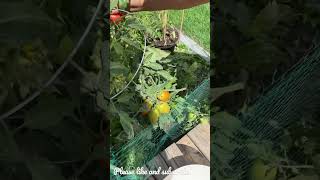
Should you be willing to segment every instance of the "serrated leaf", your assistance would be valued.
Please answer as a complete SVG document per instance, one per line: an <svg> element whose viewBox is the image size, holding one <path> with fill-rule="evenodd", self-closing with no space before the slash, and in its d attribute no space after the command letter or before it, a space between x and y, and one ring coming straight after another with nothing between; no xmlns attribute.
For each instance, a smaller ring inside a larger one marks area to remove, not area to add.
<svg viewBox="0 0 320 180"><path fill-rule="evenodd" d="M162 70L164 71L158 71L157 73L167 80L170 81L176 81L177 79L177 78L172 76L168 71Z"/></svg>
<svg viewBox="0 0 320 180"><path fill-rule="evenodd" d="M164 58L168 57L171 54L168 52L164 51L157 48L153 48L149 47L147 50L145 57L145 61L150 62L154 62L159 61Z"/></svg>
<svg viewBox="0 0 320 180"><path fill-rule="evenodd" d="M117 62L111 61L110 64L110 72L111 76L114 76L118 74L127 74L129 72L128 68L124 66L124 65L119 62Z"/></svg>
<svg viewBox="0 0 320 180"><path fill-rule="evenodd" d="M34 129L44 129L48 127L53 126L60 122L64 117L64 116L69 115L72 113L74 106L72 102L66 99L59 99L53 95L46 95L41 97L38 103L29 111L26 114L25 122L27 127Z"/></svg>
<svg viewBox="0 0 320 180"><path fill-rule="evenodd" d="M152 63L145 63L144 66L150 68L154 70L163 70L163 66L155 62L150 62Z"/></svg>
<svg viewBox="0 0 320 180"><path fill-rule="evenodd" d="M126 38L122 38L120 39L129 45L136 48L136 49L141 50L141 48L138 43L134 43L131 39Z"/></svg>
<svg viewBox="0 0 320 180"><path fill-rule="evenodd" d="M27 166L30 171L32 175L32 180L66 180L65 177L63 177L59 168L53 164L48 161L47 159L43 158L33 158L26 161Z"/></svg>

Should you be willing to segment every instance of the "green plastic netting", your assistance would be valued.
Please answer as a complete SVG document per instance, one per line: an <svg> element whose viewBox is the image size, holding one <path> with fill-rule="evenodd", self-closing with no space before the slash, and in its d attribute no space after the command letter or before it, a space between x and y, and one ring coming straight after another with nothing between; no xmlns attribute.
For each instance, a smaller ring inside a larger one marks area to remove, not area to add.
<svg viewBox="0 0 320 180"><path fill-rule="evenodd" d="M208 100L210 89L209 79L206 79L193 91L190 94L186 96L185 101L178 103L175 108L172 108L170 114L163 118L159 120L166 124L166 129L156 129L152 126L145 129L132 139L119 150L111 150L112 157L111 162L111 167L113 166L121 168L122 166L125 171L134 170L138 167L144 167L148 162L148 169L150 170L159 168L149 163L160 151L164 149L176 139L182 136L196 125L195 123L190 123L187 118L188 110L190 106L197 106L198 104ZM139 179L144 179L148 176L140 175L128 175L122 177L118 175L114 175L113 169L111 168L110 176L111 179L124 179L128 180ZM185 119L180 122L177 122L176 119ZM179 116L182 116L186 118L175 118Z"/></svg>
<svg viewBox="0 0 320 180"><path fill-rule="evenodd" d="M285 129L293 125L305 114L316 110L319 104L320 80L319 82L320 66L320 47L317 45L303 58L266 91L254 104L251 110L244 114L240 114L238 117L241 122L241 128L227 135L222 133L218 129L224 126L214 118L210 125L214 127L211 134L212 143L211 150L212 154L211 163L211 179L222 179L216 174L224 174L225 177L234 177L231 179L248 179L248 169L251 167L253 159L247 146L252 139L257 139L261 142L267 143L271 143L273 148L277 151L280 151L281 139L285 134ZM227 142L238 142L239 147L232 151L228 151ZM290 159L298 160L302 153L297 153ZM225 158L228 154L233 154L229 158Z"/></svg>
<svg viewBox="0 0 320 180"><path fill-rule="evenodd" d="M319 80L320 64L320 48L317 46L291 69L269 88L264 95L259 98L249 112L238 116L241 121L241 131L240 129L232 133L232 138L229 134L224 140L228 140L232 141L235 136L241 148L234 149L232 158L228 159L222 159L220 155L224 153L230 153L223 148L225 144L219 142L219 138L222 138L220 132L213 130L211 135L212 143L212 154L211 167L213 170L211 173L211 179L222 179L217 177L215 171L219 171L226 176L235 177L239 177L236 179L247 179L246 174L251 165L252 160L247 146L241 146L249 143L251 139L259 139L263 142L272 142L274 149L278 147L281 138L284 134L284 129L289 127L294 124L296 120L303 116L307 109L313 109L313 107L318 105L319 99L320 84ZM183 127L187 126L187 121L179 122L174 121L175 117L185 115L186 107L194 105L206 99L209 95L209 80L207 79L195 90L187 97L185 102L180 104L171 113L171 117L170 125L167 131L159 130L155 130L152 126L146 129L119 150L116 152L112 152L112 157L111 165L118 167L130 168L140 167L145 165L171 142L185 133L186 129ZM110 179L144 179L147 177L134 175L128 176L114 176L111 170ZM215 130L217 123L213 118L212 125ZM298 159L301 154L297 153L294 159ZM190 129L195 126L191 124Z"/></svg>

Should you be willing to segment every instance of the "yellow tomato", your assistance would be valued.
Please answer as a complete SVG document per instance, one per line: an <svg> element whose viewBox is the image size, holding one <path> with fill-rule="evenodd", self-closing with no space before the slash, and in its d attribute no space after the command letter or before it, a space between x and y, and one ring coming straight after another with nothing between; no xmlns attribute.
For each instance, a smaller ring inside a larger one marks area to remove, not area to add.
<svg viewBox="0 0 320 180"><path fill-rule="evenodd" d="M156 106L156 110L157 108L159 112L162 113L169 113L170 111L170 107L168 103L164 102L161 103Z"/></svg>
<svg viewBox="0 0 320 180"><path fill-rule="evenodd" d="M163 91L156 97L161 101L162 101L166 102L170 100L170 95L169 91L163 90L165 91Z"/></svg>
<svg viewBox="0 0 320 180"><path fill-rule="evenodd" d="M153 109L149 114L149 119L152 124L156 124L157 123L160 116L160 113L158 109Z"/></svg>

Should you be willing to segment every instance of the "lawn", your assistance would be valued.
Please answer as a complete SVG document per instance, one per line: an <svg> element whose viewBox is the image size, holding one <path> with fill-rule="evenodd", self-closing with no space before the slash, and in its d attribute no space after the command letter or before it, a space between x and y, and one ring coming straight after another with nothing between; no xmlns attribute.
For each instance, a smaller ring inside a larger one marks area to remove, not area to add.
<svg viewBox="0 0 320 180"><path fill-rule="evenodd" d="M184 19L182 29L183 32L197 42L208 51L210 50L210 8L209 4L205 4L200 6L185 10ZM175 25L176 27L180 28L181 20L181 19L183 12L182 10L173 10L169 12L169 21Z"/></svg>

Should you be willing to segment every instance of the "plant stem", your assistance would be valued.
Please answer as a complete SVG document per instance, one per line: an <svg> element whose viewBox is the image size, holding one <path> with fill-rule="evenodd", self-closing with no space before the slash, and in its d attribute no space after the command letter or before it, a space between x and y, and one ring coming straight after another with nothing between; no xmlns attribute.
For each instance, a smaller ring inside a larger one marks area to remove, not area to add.
<svg viewBox="0 0 320 180"><path fill-rule="evenodd" d="M178 31L182 32L183 22L184 22L185 10L183 10L182 13L180 25L180 30Z"/></svg>
<svg viewBox="0 0 320 180"><path fill-rule="evenodd" d="M166 10L165 9L162 13L162 18L163 32L164 45L166 45L167 41L166 43L166 34L167 30L168 16L168 11Z"/></svg>

